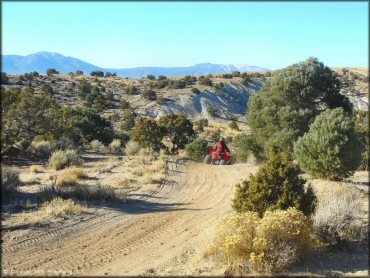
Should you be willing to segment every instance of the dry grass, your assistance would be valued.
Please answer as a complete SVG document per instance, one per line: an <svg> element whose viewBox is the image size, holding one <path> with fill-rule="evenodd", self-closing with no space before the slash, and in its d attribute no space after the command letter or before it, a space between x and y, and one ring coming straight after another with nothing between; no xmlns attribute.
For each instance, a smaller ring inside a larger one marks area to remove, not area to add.
<svg viewBox="0 0 370 278"><path fill-rule="evenodd" d="M72 199L80 201L104 201L121 202L127 200L127 192L123 189L116 189L112 186L107 185L103 186L99 184L85 185L77 184L71 187L61 187L55 192L52 187L48 186L45 187L40 191L39 196L41 200L46 201L50 200L57 196L60 196L66 199Z"/></svg>
<svg viewBox="0 0 370 278"><path fill-rule="evenodd" d="M98 151L102 151L104 150L104 146L103 143L98 140L94 140L90 142L90 148L95 151L100 152Z"/></svg>
<svg viewBox="0 0 370 278"><path fill-rule="evenodd" d="M126 144L125 149L125 153L128 155L135 155L139 153L140 149L141 149L139 144L137 142L133 141L130 141Z"/></svg>
<svg viewBox="0 0 370 278"><path fill-rule="evenodd" d="M121 188L128 187L133 183L135 182L135 179L129 178L126 178L119 180L116 185L116 188Z"/></svg>
<svg viewBox="0 0 370 278"><path fill-rule="evenodd" d="M154 184L163 182L166 178L166 176L162 171L160 172L150 172L145 174L142 179L144 183L150 184Z"/></svg>
<svg viewBox="0 0 370 278"><path fill-rule="evenodd" d="M118 139L114 139L109 146L110 150L113 152L119 152L121 149L121 141Z"/></svg>
<svg viewBox="0 0 370 278"><path fill-rule="evenodd" d="M140 168L133 170L132 173L134 176L140 177L144 176L144 175L146 171L147 170L143 168Z"/></svg>
<svg viewBox="0 0 370 278"><path fill-rule="evenodd" d="M44 222L48 220L60 217L67 215L77 215L82 213L86 208L74 202L73 200L69 199L66 200L59 197L56 197L50 201L43 204L39 210L32 214L29 221L33 224L39 224Z"/></svg>
<svg viewBox="0 0 370 278"><path fill-rule="evenodd" d="M56 186L59 187L68 186L72 186L78 184L78 180L84 178L88 177L84 169L75 167L71 167L66 169L61 172L57 177L56 182Z"/></svg>
<svg viewBox="0 0 370 278"><path fill-rule="evenodd" d="M43 168L41 166L37 165L31 165L30 168L30 172L33 173L41 173L43 172Z"/></svg>
<svg viewBox="0 0 370 278"><path fill-rule="evenodd" d="M362 231L360 223L361 211L362 209L364 196L359 192L354 189L347 188L343 186L334 184L329 186L326 190L318 194L318 204L315 213L312 218L315 230L321 240L327 243L334 244L342 240L362 240L365 236L366 231Z"/></svg>
<svg viewBox="0 0 370 278"><path fill-rule="evenodd" d="M154 171L161 171L166 169L166 165L165 161L161 160L157 160L156 162L155 160L151 166L151 170Z"/></svg>

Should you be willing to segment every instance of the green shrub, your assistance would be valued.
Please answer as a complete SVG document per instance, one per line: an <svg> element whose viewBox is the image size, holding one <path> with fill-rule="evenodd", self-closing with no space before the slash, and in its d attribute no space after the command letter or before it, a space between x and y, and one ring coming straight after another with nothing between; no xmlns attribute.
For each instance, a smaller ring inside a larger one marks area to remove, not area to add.
<svg viewBox="0 0 370 278"><path fill-rule="evenodd" d="M181 89L186 88L186 83L184 79L178 79L176 80L170 80L169 83L169 87L172 89Z"/></svg>
<svg viewBox="0 0 370 278"><path fill-rule="evenodd" d="M137 87L133 85L128 85L130 86L127 86L125 90L126 94L130 95L134 95L138 93L138 91L139 91Z"/></svg>
<svg viewBox="0 0 370 278"><path fill-rule="evenodd" d="M227 79L231 79L234 77L232 76L234 75L230 74L225 73L227 74L222 74L221 77Z"/></svg>
<svg viewBox="0 0 370 278"><path fill-rule="evenodd" d="M294 207L302 211L307 215L311 214L314 211L316 198L310 186L305 192L304 186L307 180L302 179L299 175L301 171L298 166L293 163L291 151L280 152L274 145L271 149L269 159L259 170L256 175L250 175L250 178L237 185L235 196L233 200L233 207L237 212L253 211L258 212L261 217L267 209L287 209L290 207Z"/></svg>
<svg viewBox="0 0 370 278"><path fill-rule="evenodd" d="M196 77L194 77L187 75L189 76L185 76L183 80L185 81L186 85L193 85L196 81Z"/></svg>
<svg viewBox="0 0 370 278"><path fill-rule="evenodd" d="M236 121L234 120L229 123L229 127L234 130L240 131L240 129Z"/></svg>
<svg viewBox="0 0 370 278"><path fill-rule="evenodd" d="M201 91L197 88L192 88L191 91L193 94L199 94L200 92Z"/></svg>
<svg viewBox="0 0 370 278"><path fill-rule="evenodd" d="M73 141L67 138L61 138L55 143L54 148L55 149L64 150L69 149L73 149L75 147Z"/></svg>
<svg viewBox="0 0 370 278"><path fill-rule="evenodd" d="M232 74L233 77L240 77L241 75L242 74L238 71L233 71Z"/></svg>
<svg viewBox="0 0 370 278"><path fill-rule="evenodd" d="M34 139L42 133L45 137L41 140L54 140L61 136L59 133L62 129L60 126L60 105L57 103L55 98L48 95L36 94L32 93L28 88L20 91L16 89L6 90L2 87L1 96L1 119L2 123L1 142L1 153L3 154L17 146L22 152L26 150Z"/></svg>
<svg viewBox="0 0 370 278"><path fill-rule="evenodd" d="M222 82L217 83L215 84L215 88L217 88L217 89L222 91L223 89L224 91L224 83Z"/></svg>
<svg viewBox="0 0 370 278"><path fill-rule="evenodd" d="M155 76L150 74L145 77L150 80L155 80Z"/></svg>
<svg viewBox="0 0 370 278"><path fill-rule="evenodd" d="M267 81L259 93L251 97L248 103L247 121L259 145L264 146L266 154L272 144L277 144L283 148L288 147L293 147L293 143L309 129L309 125L314 121L315 117L321 113L324 109L330 109L338 107L342 107L347 111L352 111L352 106L347 97L344 96L339 93L341 85L337 77L336 73L315 58L310 58L303 62L295 64L275 72L273 77ZM277 136L280 140L276 140Z"/></svg>
<svg viewBox="0 0 370 278"><path fill-rule="evenodd" d="M45 140L41 141L33 141L30 146L28 150L31 155L38 157L44 158L48 158L55 148L55 145L53 144L49 141L43 141Z"/></svg>
<svg viewBox="0 0 370 278"><path fill-rule="evenodd" d="M168 80L164 79L157 79L159 80L155 83L155 87L158 89L161 89L166 87L166 85L167 87L169 83Z"/></svg>
<svg viewBox="0 0 370 278"><path fill-rule="evenodd" d="M336 180L351 176L361 163L361 159L362 147L357 137L354 127L354 123L350 116L344 112L342 108L325 111L315 119L314 123L310 126L310 130L301 138L295 143L295 154L300 165L304 171L317 178L326 178L332 180Z"/></svg>
<svg viewBox="0 0 370 278"><path fill-rule="evenodd" d="M52 96L54 95L54 91L52 87L48 84L44 84L41 88L41 93L42 93Z"/></svg>
<svg viewBox="0 0 370 278"><path fill-rule="evenodd" d="M110 90L108 90L105 94L105 98L110 101L113 101L114 99L114 93Z"/></svg>
<svg viewBox="0 0 370 278"><path fill-rule="evenodd" d="M104 77L104 72L100 71L92 71L90 74L90 76L100 77Z"/></svg>
<svg viewBox="0 0 370 278"><path fill-rule="evenodd" d="M195 128L197 132L202 132L204 131L204 127L207 127L208 125L208 120L204 118L203 118L201 119L200 119L195 122L194 121Z"/></svg>
<svg viewBox="0 0 370 278"><path fill-rule="evenodd" d="M189 157L190 158L196 161L203 161L204 157L208 154L209 154L209 147L207 141L199 139L198 139L187 145L185 149L187 154Z"/></svg>
<svg viewBox="0 0 370 278"><path fill-rule="evenodd" d="M156 100L157 96L156 92L152 90L148 89L147 89L143 91L141 95L142 97L143 98L149 100Z"/></svg>
<svg viewBox="0 0 370 278"><path fill-rule="evenodd" d="M9 78L5 72L1 72L1 84L6 84L9 80Z"/></svg>
<svg viewBox="0 0 370 278"><path fill-rule="evenodd" d="M120 126L121 130L123 130L127 131L131 129L135 126L135 122L136 114L132 109L126 109L122 114L122 122Z"/></svg>
<svg viewBox="0 0 370 278"><path fill-rule="evenodd" d="M370 161L369 160L369 145L370 147L369 140L369 111L356 111L354 114L355 129L357 136L363 147L362 160L359 170L368 170Z"/></svg>
<svg viewBox="0 0 370 278"><path fill-rule="evenodd" d="M186 145L194 139L195 133L193 129L193 125L191 121L184 115L169 114L158 119L158 125L163 128L164 136L169 138L172 144L171 153L177 153L179 149L184 149Z"/></svg>
<svg viewBox="0 0 370 278"><path fill-rule="evenodd" d="M119 131L115 131L114 139L116 139L120 140L121 143L121 147L124 147L130 139L130 137L131 133L126 131L118 130Z"/></svg>
<svg viewBox="0 0 370 278"><path fill-rule="evenodd" d="M132 134L131 139L139 143L141 147L145 148L149 148L156 152L160 150L163 146L162 141L164 134L164 130L157 124L155 120L148 118L141 117L137 122L134 130Z"/></svg>
<svg viewBox="0 0 370 278"><path fill-rule="evenodd" d="M13 168L6 166L2 166L1 172L2 174L1 187L2 191L4 194L8 194L14 192L19 185L21 185L21 181L19 179L19 172Z"/></svg>
<svg viewBox="0 0 370 278"><path fill-rule="evenodd" d="M64 124L61 128L64 134L64 137L69 138L76 143L83 141L91 142L93 140L98 140L105 144L109 144L113 140L114 132L112 124L108 119L102 118L100 114L94 109L89 108L73 107L62 107L63 119L63 124Z"/></svg>
<svg viewBox="0 0 370 278"><path fill-rule="evenodd" d="M55 170L59 170L67 167L74 166L79 166L83 164L83 162L80 156L76 151L77 150L68 149L66 150L58 150L53 152L49 159L49 163Z"/></svg>
<svg viewBox="0 0 370 278"><path fill-rule="evenodd" d="M123 99L121 99L120 105L122 110L125 110L130 108L130 104L127 100Z"/></svg>
<svg viewBox="0 0 370 278"><path fill-rule="evenodd" d="M258 160L256 161L261 161L263 158L263 149L257 144L255 139L253 135L249 135L244 133L239 133L241 134L236 135L233 140L232 145L236 150L235 154L236 158L236 160L241 162L245 162L247 161L249 156L252 155Z"/></svg>
<svg viewBox="0 0 370 278"><path fill-rule="evenodd" d="M213 84L212 80L210 78L202 76L201 75L198 79L198 83L201 85L212 86Z"/></svg>
<svg viewBox="0 0 370 278"><path fill-rule="evenodd" d="M56 70L52 68L49 68L49 70L48 68L46 72L48 76L55 75L53 74L58 74L60 73Z"/></svg>
<svg viewBox="0 0 370 278"><path fill-rule="evenodd" d="M251 81L251 78L248 76L247 76L243 78L241 82L242 85L247 86L248 86Z"/></svg>
<svg viewBox="0 0 370 278"><path fill-rule="evenodd" d="M216 117L217 115L217 109L212 106L208 106L207 109L208 114L213 117Z"/></svg>

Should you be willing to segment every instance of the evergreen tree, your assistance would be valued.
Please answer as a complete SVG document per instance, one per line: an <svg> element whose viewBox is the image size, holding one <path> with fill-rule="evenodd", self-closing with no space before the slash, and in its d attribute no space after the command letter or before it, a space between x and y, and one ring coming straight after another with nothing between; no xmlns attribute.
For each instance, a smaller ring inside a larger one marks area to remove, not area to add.
<svg viewBox="0 0 370 278"><path fill-rule="evenodd" d="M303 170L317 178L326 178L331 180L335 180L348 177L358 168L361 163L362 146L359 141L356 134L353 121L349 115L341 108L326 111L317 117L307 133L297 141L294 148L295 154L299 163Z"/></svg>
<svg viewBox="0 0 370 278"><path fill-rule="evenodd" d="M261 217L267 209L273 210L278 209L282 209L286 210L290 207L294 207L308 215L313 212L316 199L310 186L305 192L304 185L307 182L299 176L301 172L299 167L293 163L291 151L280 152L276 146L272 146L270 150L269 160L260 168L256 175L250 175L250 178L237 185L235 196L233 200L233 208L238 212L254 211L258 212Z"/></svg>
<svg viewBox="0 0 370 278"><path fill-rule="evenodd" d="M315 58L310 58L305 61L297 64L292 65L275 73L273 77L265 84L260 93L251 97L248 106L247 120L258 143L267 151L272 144L278 144L281 148L292 147L293 143L309 129L309 125L314 121L315 117L325 110L337 107L342 107L349 112L352 110L352 106L347 98L339 93L341 88L341 84L335 72L325 66Z"/></svg>

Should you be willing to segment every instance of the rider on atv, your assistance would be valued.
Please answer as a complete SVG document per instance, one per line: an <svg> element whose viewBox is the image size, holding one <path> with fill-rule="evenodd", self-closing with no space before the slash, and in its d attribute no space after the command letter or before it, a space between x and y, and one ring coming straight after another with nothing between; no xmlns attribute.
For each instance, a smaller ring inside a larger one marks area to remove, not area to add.
<svg viewBox="0 0 370 278"><path fill-rule="evenodd" d="M225 142L225 141L224 137L221 137L219 141L216 144L216 145L215 149L219 157L221 156L221 153L226 152L224 151L229 152L230 152L230 151Z"/></svg>

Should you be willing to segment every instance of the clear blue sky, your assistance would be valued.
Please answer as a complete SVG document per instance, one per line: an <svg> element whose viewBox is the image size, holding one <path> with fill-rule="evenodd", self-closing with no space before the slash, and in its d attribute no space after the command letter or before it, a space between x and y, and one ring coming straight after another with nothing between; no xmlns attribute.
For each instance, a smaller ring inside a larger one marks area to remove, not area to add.
<svg viewBox="0 0 370 278"><path fill-rule="evenodd" d="M119 68L141 66L186 66L205 62L226 64L230 63L254 65L275 69L303 60L310 56L317 57L328 66L357 66L368 67L369 28L368 2L212 2L104 2L2 2L2 54L26 55L40 51L51 51L78 58L101 67Z"/></svg>

